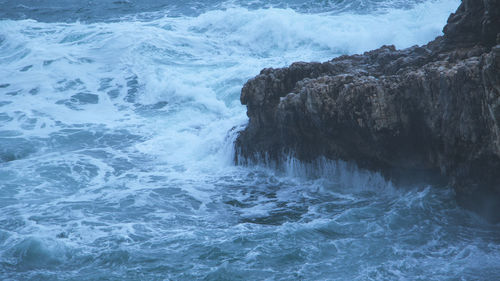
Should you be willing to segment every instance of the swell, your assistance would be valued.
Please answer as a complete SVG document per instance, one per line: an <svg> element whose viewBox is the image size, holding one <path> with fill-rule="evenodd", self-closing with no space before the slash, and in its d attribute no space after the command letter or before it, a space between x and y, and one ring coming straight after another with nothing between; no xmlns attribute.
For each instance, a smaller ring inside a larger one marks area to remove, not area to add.
<svg viewBox="0 0 500 281"><path fill-rule="evenodd" d="M51 1L45 0L35 2L27 0L23 0L14 2L6 0L0 1L3 8L0 12L0 19L11 19L15 20L32 19L43 22L65 22L69 23L78 21L87 23L102 22L116 22L133 19L148 20L161 18L167 15L171 17L196 17L204 13L214 10L224 10L234 8L242 8L253 10L274 8L281 9L291 9L303 13L326 13L330 14L349 13L364 14L381 12L392 9L410 9L426 1L419 0L415 1L394 0L378 1L368 1L364 0L346 1L339 0L331 1L316 1L312 0L306 1L295 0L291 1L273 0L243 1L239 0L219 1L204 1L192 0L179 2L174 0L144 0L140 1L134 0L117 1L113 0L105 0L97 2L85 3L80 1L62 0Z"/></svg>

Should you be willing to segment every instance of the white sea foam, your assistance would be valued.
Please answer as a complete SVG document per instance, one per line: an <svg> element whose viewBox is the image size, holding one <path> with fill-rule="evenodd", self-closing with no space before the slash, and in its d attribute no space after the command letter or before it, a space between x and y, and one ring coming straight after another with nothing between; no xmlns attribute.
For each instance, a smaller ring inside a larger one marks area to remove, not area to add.
<svg viewBox="0 0 500 281"><path fill-rule="evenodd" d="M30 20L1 22L2 44L2 82L10 85L1 92L8 93L18 92L16 96L7 96L3 99L14 102L2 108L10 117L20 110L29 118L36 119L35 130L22 132L28 135L48 133L58 129L57 121L68 125L87 123L138 130L154 134L172 147L166 151L183 151L187 155L198 147L206 147L205 139L213 139L210 135L217 134L218 147L225 134L232 126L244 122L244 108L238 105L239 86L263 67L286 65L297 60L326 60L340 54L361 52L386 44L394 44L400 48L424 43L439 34L448 14L456 7L457 1L424 2L410 10L391 10L379 11L375 14L301 14L290 9L273 9L251 10L239 8L207 12L196 17L163 18L146 22L96 23L92 24L72 23L67 24L41 23ZM134 112L132 104L124 103L124 99L132 103L151 104L158 102L169 102L164 110L169 118L145 119ZM21 125L22 117L3 125L4 130L17 130ZM118 97L114 99L105 93L113 90ZM89 93L98 96L77 96L78 93ZM208 132L215 127L224 128L215 133ZM179 144L168 142L173 135Z"/></svg>
<svg viewBox="0 0 500 281"><path fill-rule="evenodd" d="M449 192L432 189L396 190L378 174L365 172L343 162L322 159L306 165L290 157L279 171L263 167L239 167L233 165L233 143L238 132L246 123L245 107L238 103L241 85L265 67L281 67L296 61L324 61L341 54L359 53L389 43L401 48L424 43L439 35L448 15L458 6L458 0L442 0L415 4L409 9L381 8L361 14L346 9L342 12L301 13L291 9L245 9L235 2L224 9L209 11L192 17L155 14L147 20L125 18L120 22L72 23L46 23L29 20L0 20L0 140L0 199L0 274L22 271L28 267L46 270L68 269L69 279L89 275L89 280L109 277L111 267L117 276L144 279L128 269L159 273L155 277L188 280L233 277L239 274L250 279L300 279L296 272L323 280L335 275L347 279L402 279L426 274L422 270L432 263L440 264L451 255L452 265L439 271L438 280L467 263L472 271L482 267L472 264L474 258L488 260L488 272L494 274L498 261L498 244L467 237L450 237L470 216L457 208ZM496 241L492 233L480 233L486 241ZM55 266L32 259L50 258ZM7 275L15 279L29 279L30 275ZM451 227L445 219L457 220ZM467 236L475 232L465 227Z"/></svg>
<svg viewBox="0 0 500 281"><path fill-rule="evenodd" d="M140 199L148 179L159 174L168 182L176 183L188 194L204 205L210 202L211 193L205 190L216 187L206 183L211 178L215 182L228 173L233 180L246 176L232 166L232 145L238 128L246 123L245 108L239 104L239 91L244 82L265 67L281 67L296 61L324 61L339 55L365 51L383 44L395 44L400 48L424 43L439 34L449 12L457 6L456 0L422 3L409 10L387 9L365 14L333 13L305 14L289 9L250 9L235 7L207 12L195 17L174 17L164 16L148 21L133 20L107 23L46 23L29 20L0 20L0 85L1 101L9 103L0 107L7 120L1 123L1 130L24 140L18 160L4 166L20 178L24 175L31 178L30 187L18 191L18 198L35 198L40 192L52 199L64 193L64 200L54 200L53 204L76 201L108 200L110 204L119 203L133 193ZM340 167L331 163L312 167L290 160L285 176L307 177L313 168L318 176L324 176ZM344 185L362 186L379 182L376 175L365 174L343 167L339 175ZM152 157L157 161L146 168L133 165L137 157ZM266 212L270 209L255 207L256 212ZM128 186L120 190L108 186ZM146 198L133 204L146 204ZM285 189L280 196L288 196ZM63 174L69 181L61 180Z"/></svg>

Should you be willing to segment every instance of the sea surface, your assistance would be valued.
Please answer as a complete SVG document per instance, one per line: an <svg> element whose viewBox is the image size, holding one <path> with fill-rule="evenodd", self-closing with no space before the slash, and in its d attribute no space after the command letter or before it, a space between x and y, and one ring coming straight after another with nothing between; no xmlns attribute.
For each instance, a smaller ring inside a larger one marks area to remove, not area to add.
<svg viewBox="0 0 500 281"><path fill-rule="evenodd" d="M0 0L0 280L500 280L500 225L493 225L456 205L452 188L423 186L396 188L377 174L358 169L350 164L319 159L314 164L303 164L292 158L280 167L234 165L233 140L248 121L245 108L239 101L241 86L265 67L284 67L295 61L325 61L340 55L360 53L389 43L401 48L425 43L440 35L449 14L459 6L459 0L257 0L253 1L137 0Z"/></svg>

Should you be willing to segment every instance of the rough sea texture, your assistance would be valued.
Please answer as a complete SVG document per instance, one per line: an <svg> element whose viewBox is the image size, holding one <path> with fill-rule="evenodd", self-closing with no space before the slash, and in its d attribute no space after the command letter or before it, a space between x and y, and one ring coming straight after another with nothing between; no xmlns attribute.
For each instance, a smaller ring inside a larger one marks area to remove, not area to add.
<svg viewBox="0 0 500 281"><path fill-rule="evenodd" d="M458 0L426 1L379 0L359 1L74 1L0 1L0 280L500 280L500 225L493 225L457 206L452 189L423 186L396 188L380 176L343 163L322 160L306 165L291 158L283 167L234 166L233 142L248 120L239 99L242 84L265 67L283 67L295 61L324 61L340 55L358 53L390 43L402 48L425 43L440 34L447 18L459 4Z"/></svg>

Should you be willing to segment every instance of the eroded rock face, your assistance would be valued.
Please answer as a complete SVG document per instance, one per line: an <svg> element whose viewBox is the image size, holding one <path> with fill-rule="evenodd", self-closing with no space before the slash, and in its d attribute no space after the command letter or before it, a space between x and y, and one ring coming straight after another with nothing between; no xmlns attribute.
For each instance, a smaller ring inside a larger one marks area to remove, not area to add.
<svg viewBox="0 0 500 281"><path fill-rule="evenodd" d="M500 0L464 0L456 12L450 16L443 35L424 46L398 50L389 45L360 55L344 56L323 63L295 63L286 68L262 70L258 76L248 81L242 89L241 102L247 106L249 119L248 127L241 132L235 144L240 158L252 159L265 156L279 162L283 154L291 153L301 160L310 161L320 156L356 162L361 167L382 172L387 177L398 183L412 182L445 183L455 187L458 201L463 205L480 213L495 221L500 220Z"/></svg>

